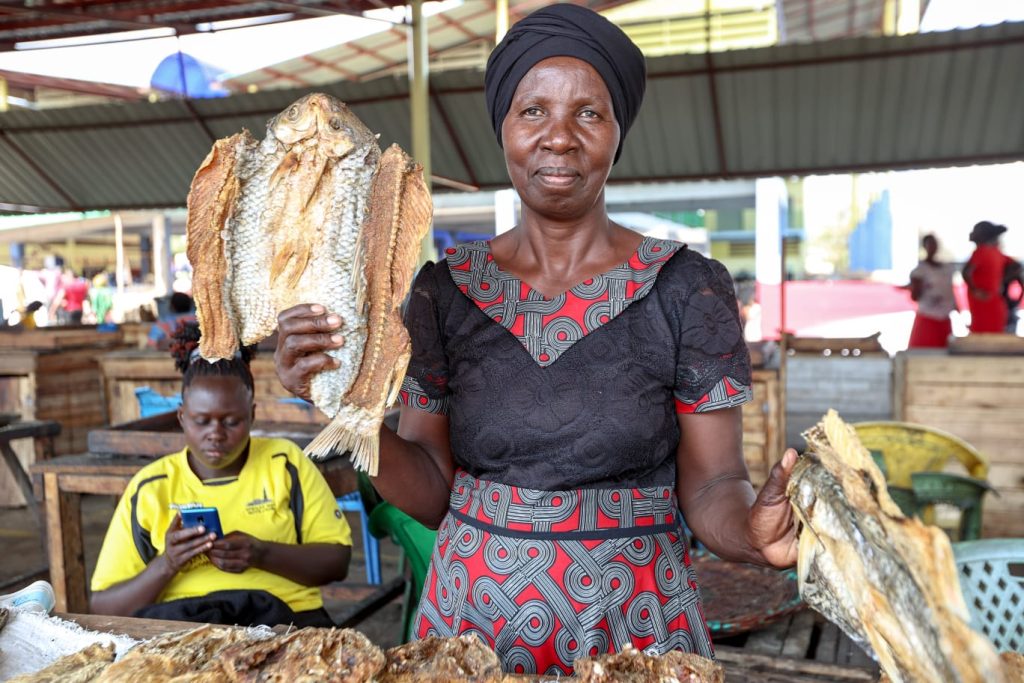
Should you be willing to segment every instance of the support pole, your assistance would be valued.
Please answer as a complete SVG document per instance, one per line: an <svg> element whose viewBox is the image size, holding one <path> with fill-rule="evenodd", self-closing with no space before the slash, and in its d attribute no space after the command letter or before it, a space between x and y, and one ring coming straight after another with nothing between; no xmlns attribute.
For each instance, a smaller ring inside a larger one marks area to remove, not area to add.
<svg viewBox="0 0 1024 683"><path fill-rule="evenodd" d="M171 264L169 237L166 227L166 218L163 213L153 215L151 231L152 257L152 264L154 280L154 286L157 297L166 294L171 290L170 272Z"/></svg>
<svg viewBox="0 0 1024 683"><path fill-rule="evenodd" d="M123 225L120 213L114 213L116 264L116 290L119 300L123 297L125 280L124 270L125 264Z"/></svg>
<svg viewBox="0 0 1024 683"><path fill-rule="evenodd" d="M8 84L5 78L0 77L0 112L5 112L9 110L8 97Z"/></svg>
<svg viewBox="0 0 1024 683"><path fill-rule="evenodd" d="M410 51L409 66L410 102L413 157L423 168L424 177L429 189L431 185L431 168L429 106L429 64L426 20L422 10L423 0L411 0L411 18L409 47ZM433 235L433 226L422 239L419 263L436 259Z"/></svg>
<svg viewBox="0 0 1024 683"><path fill-rule="evenodd" d="M495 44L499 43L508 31L509 27L509 0L496 0L495 12L496 22Z"/></svg>

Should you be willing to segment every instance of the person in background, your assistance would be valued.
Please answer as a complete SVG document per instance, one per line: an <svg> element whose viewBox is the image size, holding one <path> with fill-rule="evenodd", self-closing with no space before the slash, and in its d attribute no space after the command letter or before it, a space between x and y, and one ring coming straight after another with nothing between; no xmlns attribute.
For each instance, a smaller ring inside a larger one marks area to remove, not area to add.
<svg viewBox="0 0 1024 683"><path fill-rule="evenodd" d="M287 440L250 437L255 408L253 378L249 367L250 349L244 349L233 358L209 363L198 355L199 325L183 324L174 335L172 355L182 375L182 403L177 416L185 435L186 448L147 465L134 476L116 508L92 577L91 605L93 613L226 624L257 625L334 626L322 603L319 586L345 578L350 560L351 531L322 475L296 444ZM179 509L196 506L217 508L224 537L219 538L202 527L183 528Z"/></svg>
<svg viewBox="0 0 1024 683"><path fill-rule="evenodd" d="M926 234L921 243L926 256L910 274L910 296L918 305L910 337L909 348L945 348L952 331L950 315L953 311L958 310L953 290L952 279L956 267L952 264L940 262L936 258L939 246L937 238L931 234Z"/></svg>
<svg viewBox="0 0 1024 683"><path fill-rule="evenodd" d="M17 326L23 329L36 329L35 313L43 307L42 301L32 301L23 307L17 310L7 319L6 324L13 327Z"/></svg>
<svg viewBox="0 0 1024 683"><path fill-rule="evenodd" d="M571 675L575 658L620 651L628 645L655 654L678 650L714 656L682 520L705 546L724 559L787 568L796 560L796 530L785 488L797 456L789 449L758 493L751 484L742 455L742 404L752 399L750 355L740 326L733 282L725 267L676 242L643 236L612 221L605 206L605 184L641 104L646 81L644 55L621 29L586 7L562 3L540 8L515 24L491 54L485 71L485 96L491 122L522 205L520 223L493 239L448 247L443 261L425 264L413 284L405 318L413 349L402 391L399 430L380 429L380 473L371 480L381 496L428 527L440 528L423 592L416 629L418 637L475 634L493 648L509 673ZM276 368L283 385L302 398L309 398L311 377L337 365L325 352L346 343L336 332L342 320L321 305L302 304L280 313Z"/></svg>
<svg viewBox="0 0 1024 683"><path fill-rule="evenodd" d="M1018 261L1011 259L1004 271L1002 295L1007 306L1008 311L1006 333L1016 334L1020 317L1019 307L1024 297L1024 266Z"/></svg>
<svg viewBox="0 0 1024 683"><path fill-rule="evenodd" d="M113 297L112 290L109 284L109 276L104 272L100 272L93 277L92 286L89 292L89 298L90 308L95 319L94 322L98 325L102 325L108 322L108 317L113 307Z"/></svg>
<svg viewBox="0 0 1024 683"><path fill-rule="evenodd" d="M1009 317L1009 309L1003 296L1004 278L1007 269L1014 261L1000 251L999 237L1008 229L1004 226L994 224L988 221L981 221L975 225L968 238L977 245L963 270L963 277L968 289L968 300L971 317L970 332L975 333L1001 333L1005 331Z"/></svg>
<svg viewBox="0 0 1024 683"><path fill-rule="evenodd" d="M167 349L174 331L180 324L195 322L196 320L193 310L193 300L189 295L176 291L169 299L169 312L156 320L151 327L147 339L147 347L163 350Z"/></svg>
<svg viewBox="0 0 1024 683"><path fill-rule="evenodd" d="M84 278L78 277L72 267L66 267L62 276L59 290L50 308L51 319L55 314L60 324L67 325L78 325L82 324L84 305L89 293L89 282Z"/></svg>

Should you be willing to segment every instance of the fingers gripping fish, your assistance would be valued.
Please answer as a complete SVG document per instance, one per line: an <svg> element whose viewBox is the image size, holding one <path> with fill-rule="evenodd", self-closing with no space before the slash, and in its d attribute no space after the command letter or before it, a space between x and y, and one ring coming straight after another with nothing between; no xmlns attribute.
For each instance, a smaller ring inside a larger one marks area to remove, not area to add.
<svg viewBox="0 0 1024 683"><path fill-rule="evenodd" d="M421 169L395 144L382 155L375 136L342 102L323 94L310 94L295 103L269 121L265 139L258 142L246 131L218 141L195 175L189 195L188 255L194 269L193 287L202 334L200 354L208 360L230 357L243 345L256 343L274 332L278 313L299 303L319 303L341 316L344 347L327 352L338 360L338 367L320 372L310 383L313 403L333 421L306 449L313 458L325 458L337 452L351 451L357 467L377 473L378 431L386 407L394 402L409 359L409 341L398 311L410 285L420 242L430 224L432 207Z"/></svg>

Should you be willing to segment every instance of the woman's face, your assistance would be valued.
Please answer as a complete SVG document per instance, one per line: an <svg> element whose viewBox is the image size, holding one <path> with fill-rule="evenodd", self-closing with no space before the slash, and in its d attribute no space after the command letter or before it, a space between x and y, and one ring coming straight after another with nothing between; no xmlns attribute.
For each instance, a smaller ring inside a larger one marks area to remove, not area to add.
<svg viewBox="0 0 1024 683"><path fill-rule="evenodd" d="M502 126L502 141L509 175L524 204L531 209L554 218L578 218L599 204L620 138L619 126L615 118L610 94L602 78L589 63L570 57L554 57L538 62L519 83Z"/></svg>
<svg viewBox="0 0 1024 683"><path fill-rule="evenodd" d="M216 473L229 474L242 466L239 460L245 450L254 416L254 405L251 394L240 378L229 376L195 378L184 393L183 402L178 411L178 418L183 430L190 454L196 463L207 470ZM201 477L205 472L197 472Z"/></svg>

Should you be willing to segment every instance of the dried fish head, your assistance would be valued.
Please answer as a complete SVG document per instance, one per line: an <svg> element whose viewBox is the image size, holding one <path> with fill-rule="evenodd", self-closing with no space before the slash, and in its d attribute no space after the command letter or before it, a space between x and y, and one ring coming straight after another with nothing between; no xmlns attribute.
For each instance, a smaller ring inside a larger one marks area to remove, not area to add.
<svg viewBox="0 0 1024 683"><path fill-rule="evenodd" d="M319 93L313 93L303 97L273 118L268 125L268 131L277 140L289 147L304 141L312 141L325 156L336 158L349 154L353 149L362 148L377 138L346 105L338 100Z"/></svg>

